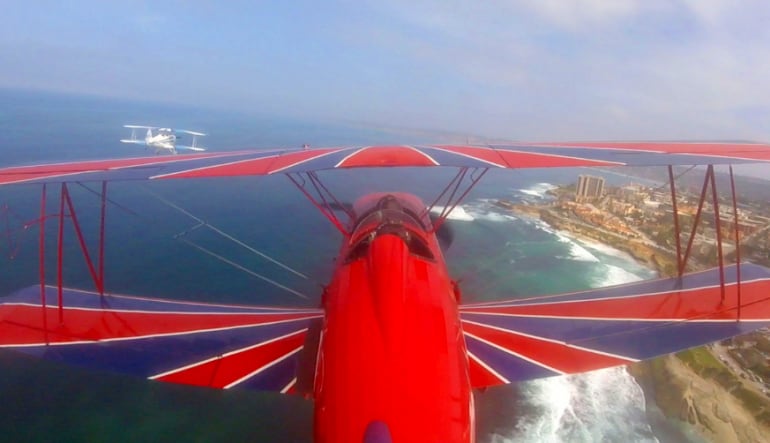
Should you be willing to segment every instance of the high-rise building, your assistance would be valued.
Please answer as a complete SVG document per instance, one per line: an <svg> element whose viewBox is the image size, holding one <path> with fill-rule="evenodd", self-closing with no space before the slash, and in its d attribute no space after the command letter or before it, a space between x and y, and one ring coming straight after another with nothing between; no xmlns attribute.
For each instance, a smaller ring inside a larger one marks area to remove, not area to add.
<svg viewBox="0 0 770 443"><path fill-rule="evenodd" d="M579 175L578 180L575 197L577 201L583 201L601 197L604 191L604 186L605 180L601 177L586 175Z"/></svg>

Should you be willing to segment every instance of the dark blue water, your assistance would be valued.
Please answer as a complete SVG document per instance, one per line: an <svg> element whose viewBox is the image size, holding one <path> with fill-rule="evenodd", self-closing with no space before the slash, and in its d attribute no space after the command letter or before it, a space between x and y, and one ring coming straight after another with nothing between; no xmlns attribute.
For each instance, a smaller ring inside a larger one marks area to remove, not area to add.
<svg viewBox="0 0 770 443"><path fill-rule="evenodd" d="M261 304L316 305L320 287L328 279L341 236L302 196L284 176L173 181L161 183L110 183L107 223L106 284L108 291L146 296ZM0 431L30 441L311 441L312 402L274 394L201 389L153 383L121 376L98 374L35 361L3 350L0 355ZM117 142L129 133L121 126L128 123L177 127L210 133L202 142L212 150L251 148L377 144L431 142L425 134L400 133L361 126L297 121L289 119L174 106L26 92L0 91L0 166L92 158L135 156L142 149ZM451 273L460 278L466 300L487 300L568 291L650 277L652 273L613 251L566 238L539 222L513 217L493 207L494 198L539 201L550 185L571 183L581 170L542 170L534 171L491 171L462 205L472 220L450 220L456 239L446 256ZM621 374L504 388L476 397L481 441L516 438L589 441L596 435L630 439L649 438L632 383ZM343 202L373 191L409 191L430 201L451 178L452 171L432 169L321 172L322 179ZM0 239L0 295L38 282L37 250L38 226L31 223L28 229L14 230ZM196 222L160 200L157 195L310 277L302 280L212 232L201 228L184 237L253 271L265 275L309 297L305 300L198 251L173 237ZM39 217L40 185L0 186L0 205L7 204L6 219L15 229ZM93 255L97 239L99 200L93 193L98 184L69 187ZM92 288L72 230L67 226L65 281L66 286ZM629 392L628 408L587 409L558 394L576 388L575 397ZM579 425L560 418L577 409L594 418ZM48 252L53 252L57 227L52 220L46 230ZM55 255L47 254L48 282L54 283ZM56 213L57 188L53 186L47 212ZM623 429L628 419L640 424L642 431ZM613 422L611 409L622 409Z"/></svg>

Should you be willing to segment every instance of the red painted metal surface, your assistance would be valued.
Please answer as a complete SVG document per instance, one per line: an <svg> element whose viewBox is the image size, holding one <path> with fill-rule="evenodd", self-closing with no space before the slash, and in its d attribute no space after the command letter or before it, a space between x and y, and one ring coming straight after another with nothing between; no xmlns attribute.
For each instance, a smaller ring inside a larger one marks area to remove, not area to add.
<svg viewBox="0 0 770 443"><path fill-rule="evenodd" d="M428 217L399 219L398 223L390 223L391 210L404 213L408 210L416 217L425 207L416 197L399 193L389 200L383 193L363 197L354 207L359 217L353 224L351 238L342 245L335 273L324 298L325 318L322 330L314 383L315 411L315 439L319 442L362 442L368 426L387 426L393 442L469 442L474 440L473 410L468 362L455 295L435 236L428 234L429 222ZM426 251L415 244L427 245Z"/></svg>
<svg viewBox="0 0 770 443"><path fill-rule="evenodd" d="M730 166L729 171L731 187L731 192L733 207L734 236L736 256L735 261L736 265L737 285L737 296L739 305L737 315L739 320L741 317L741 263L741 253L740 241L741 243L737 206L736 189L732 166Z"/></svg>
<svg viewBox="0 0 770 443"><path fill-rule="evenodd" d="M674 231L677 259L677 267L679 276L681 276L683 272L681 248L680 231L677 200L675 180L673 172L673 167L669 165L668 170L670 188L672 203Z"/></svg>
<svg viewBox="0 0 770 443"><path fill-rule="evenodd" d="M721 298L724 303L725 297L725 285L724 264L722 247L721 226L718 197L713 166L709 165L708 170L708 174L711 185L712 195L712 199L717 245L718 264L719 270L721 294Z"/></svg>
<svg viewBox="0 0 770 443"><path fill-rule="evenodd" d="M97 288L98 292L103 293L103 285L96 271L83 235L80 226L75 209L69 194L66 183L62 183L62 188L63 190L62 197L66 202L69 213L69 217L71 220L84 258L88 269L96 288Z"/></svg>
<svg viewBox="0 0 770 443"><path fill-rule="evenodd" d="M339 163L338 167L348 168L365 166L369 167L374 166L396 166L404 164L408 164L416 166L434 166L438 164L437 162L427 155L415 149L405 146L380 146L377 150L364 148L349 156Z"/></svg>
<svg viewBox="0 0 770 443"><path fill-rule="evenodd" d="M103 180L101 194L100 219L99 249L98 264L98 271L99 291L100 295L104 296L104 253L105 231L106 202L107 182Z"/></svg>
<svg viewBox="0 0 770 443"><path fill-rule="evenodd" d="M48 329L46 304L45 271L45 228L47 193L46 183L42 185L40 212L39 251L39 256L40 300L42 314L41 318L44 334L44 342L48 344Z"/></svg>
<svg viewBox="0 0 770 443"><path fill-rule="evenodd" d="M267 316L257 313L251 314L247 313L222 315L207 313L195 314L159 312L124 312L104 311L96 309L76 309L64 308L67 312L67 322L54 327L55 333L48 337L51 343L61 344L103 340L118 340L139 337L149 338L193 332L213 331L229 328L244 327L313 317L317 314L296 313L276 314ZM13 314L15 322L0 323L0 345L28 346L45 342L38 307L25 305L2 305L0 309L0 316ZM58 307L46 307L52 312Z"/></svg>
<svg viewBox="0 0 770 443"><path fill-rule="evenodd" d="M554 143L531 143L534 145L553 146L588 147L592 149L626 149L634 151L648 151L672 153L685 153L720 156L758 160L770 160L770 154L767 149L767 145L759 143L735 143L713 142L565 142L556 142Z"/></svg>
<svg viewBox="0 0 770 443"><path fill-rule="evenodd" d="M40 178L61 177L86 171L94 171L116 169L176 162L200 158L215 158L223 155L221 154L204 153L206 154L191 154L183 156L157 157L159 156L123 159L98 160L66 163L58 163L6 168L0 179L0 184L33 181Z"/></svg>
<svg viewBox="0 0 770 443"><path fill-rule="evenodd" d="M57 292L58 314L59 322L63 323L63 244L64 214L64 205L66 189L66 183L62 183L61 186L59 208L59 215L57 250Z"/></svg>
<svg viewBox="0 0 770 443"><path fill-rule="evenodd" d="M298 151L286 153L282 155L277 154L261 158L237 161L200 169L195 169L166 175L164 178L184 178L207 177L214 177L218 176L222 177L242 175L262 175L280 172L288 167L332 153L339 151L339 148L324 148L307 151Z"/></svg>
<svg viewBox="0 0 770 443"><path fill-rule="evenodd" d="M680 263L679 273L680 277L684 273L688 261L695 235L699 222L708 187L709 179L708 171L705 175L703 184L699 200L698 208L696 212L684 257ZM709 168L714 168L710 164Z"/></svg>
<svg viewBox="0 0 770 443"><path fill-rule="evenodd" d="M161 381L184 384L199 385L202 379L208 383L204 386L216 388L226 388L254 375L255 368L264 370L269 364L274 362L281 357L301 350L305 337L306 329L291 334L283 340L277 340L268 342L229 354L227 359L212 358L153 379Z"/></svg>

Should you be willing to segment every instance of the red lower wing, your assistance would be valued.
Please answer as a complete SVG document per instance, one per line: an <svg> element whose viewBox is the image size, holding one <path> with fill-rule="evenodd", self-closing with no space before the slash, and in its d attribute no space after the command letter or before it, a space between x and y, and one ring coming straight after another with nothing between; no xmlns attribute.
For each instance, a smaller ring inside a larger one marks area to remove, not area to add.
<svg viewBox="0 0 770 443"><path fill-rule="evenodd" d="M474 388L563 374L571 374L630 363L724 339L770 325L770 269L745 263L741 268L741 280L739 284L735 265L725 268L725 282L721 285L719 269L713 269L676 278L656 280L561 295L461 306L461 315L469 356L471 381Z"/></svg>
<svg viewBox="0 0 770 443"><path fill-rule="evenodd" d="M322 311L315 309L290 309L210 304L110 295L100 296L94 293L64 288L62 308L57 305L57 288L45 287L46 305L41 305L41 287L29 287L3 299L0 305L0 346L47 359L86 367L124 373L156 380L225 389L234 387L285 392L294 391L302 360L302 353L309 325L322 317Z"/></svg>

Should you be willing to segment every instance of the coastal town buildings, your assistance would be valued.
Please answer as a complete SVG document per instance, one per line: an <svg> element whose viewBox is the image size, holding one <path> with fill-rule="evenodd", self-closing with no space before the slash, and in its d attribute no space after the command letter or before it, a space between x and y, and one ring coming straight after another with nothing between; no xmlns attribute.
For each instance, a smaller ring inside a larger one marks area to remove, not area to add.
<svg viewBox="0 0 770 443"><path fill-rule="evenodd" d="M575 196L575 200L579 202L588 201L601 197L604 192L605 178L588 175L579 175Z"/></svg>
<svg viewBox="0 0 770 443"><path fill-rule="evenodd" d="M705 347L692 349L630 370L667 393L655 401L667 416L708 427L718 422L732 429L751 430L759 437L768 433L747 426L741 417L751 416L760 424L770 427L770 329L751 333ZM672 195L665 180L648 181L652 185L628 184L610 186L599 177L580 175L576 182L547 191L551 197L536 203L501 200L496 203L498 207L524 215L537 217L554 229L597 241L630 254L639 261L657 270L661 277L675 276L679 272ZM676 181L676 200L680 247L690 249L686 272L692 272L720 265L717 243L717 225L720 231L723 263L729 265L736 262L738 253L742 262L748 261L770 267L770 185L758 185L753 200L739 193L736 207L729 192L718 186L718 205L714 205L711 192L701 203L702 187ZM768 441L761 438L717 439L714 441ZM739 405L728 413L726 403ZM688 378L676 376L686 372ZM697 227L692 229L697 217Z"/></svg>

